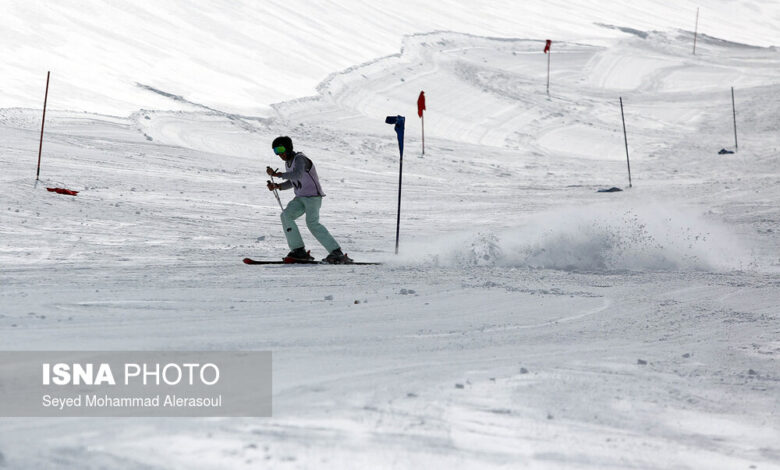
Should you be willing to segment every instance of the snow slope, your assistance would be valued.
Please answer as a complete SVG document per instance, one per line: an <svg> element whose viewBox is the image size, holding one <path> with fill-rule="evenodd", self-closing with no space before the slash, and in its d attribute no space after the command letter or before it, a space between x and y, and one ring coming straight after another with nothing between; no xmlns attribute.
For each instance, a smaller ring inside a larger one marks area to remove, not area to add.
<svg viewBox="0 0 780 470"><path fill-rule="evenodd" d="M211 1L196 8L187 0L132 2L96 0L35 1L3 0L0 18L0 49L3 53L5 85L0 90L2 107L40 107L47 69L53 72L51 107L124 115L142 108L187 110L204 106L238 114L270 116L270 104L314 93L315 86L329 74L378 57L398 52L402 35L444 30L491 36L563 40L623 36L619 30L596 27L596 23L644 30L694 29L696 9L701 7L699 32L724 39L761 46L780 45L777 29L780 15L772 2L717 0L668 2L656 0L626 4L600 0L585 2L552 1L519 3L507 0L474 3L457 0L395 2L272 0L259 2ZM188 100L174 105L149 88Z"/></svg>
<svg viewBox="0 0 780 470"><path fill-rule="evenodd" d="M552 11L571 29L572 41L556 42L551 97L544 93L545 57L540 48L547 33L498 38L429 29L461 29L433 24L425 33L396 39L395 50L380 49L383 35L402 20L391 15L383 24L361 23L358 11L341 13L367 38L373 27L377 41L348 40L367 49L365 59L339 65L311 97L292 80L267 110L236 116L239 93L213 90L204 82L147 83L150 86L213 109L145 91L157 104L147 106L130 78L119 93L130 115L117 117L82 112L94 103L85 95L48 115L42 182L83 191L75 198L50 194L32 183L40 121L36 109L0 108L0 340L5 349L257 349L274 351L274 417L268 419L0 419L0 468L776 468L780 466L780 56L775 49L704 38L695 57L689 55L685 32L662 26L671 8L650 2L636 7L575 8L580 14L566 24L559 2L528 6L529 18ZM279 229L278 206L264 187L264 168L279 161L267 151L272 137L286 133L315 160L327 193L322 220L355 259L376 259L387 263L380 267L245 267L239 259L277 257L287 249ZM393 256L398 155L392 128L383 122L384 115L402 113L408 117L401 255ZM777 7L743 2L739 14L750 15L758 26L752 29L731 26L723 37L759 35L777 25ZM437 8L451 8L447 21L494 23L498 35L506 8L487 8L484 14L460 16L457 3L410 6L437 19ZM618 99L622 95L629 135L634 188L611 194L595 193L599 187L627 186ZM732 146L729 86L735 85L741 131L739 153L717 156L718 149ZM420 156L414 101L420 89L427 90L426 153ZM173 34L154 25L167 7L146 5L149 28L160 35ZM161 49L154 42L137 52L132 44L122 48L153 61ZM650 26L630 33L589 24L594 21L636 28ZM310 45L301 49L336 54L338 34L332 46ZM180 87L200 87L216 96L214 103ZM707 6L727 13L725 1Z"/></svg>

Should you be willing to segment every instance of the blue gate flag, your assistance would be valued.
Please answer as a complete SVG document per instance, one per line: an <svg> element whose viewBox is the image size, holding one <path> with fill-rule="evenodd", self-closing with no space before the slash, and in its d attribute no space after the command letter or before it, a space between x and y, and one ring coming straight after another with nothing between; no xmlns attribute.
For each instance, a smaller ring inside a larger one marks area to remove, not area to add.
<svg viewBox="0 0 780 470"><path fill-rule="evenodd" d="M389 124L395 124L394 129L397 134L398 138L400 155L403 156L404 135L405 123L405 117L400 115L395 116L387 116L385 122Z"/></svg>
<svg viewBox="0 0 780 470"><path fill-rule="evenodd" d="M401 196L402 186L403 162L403 145L404 139L405 117L400 115L395 116L387 116L385 122L389 124L394 124L398 139L400 155L399 168L399 180L398 199L397 222L396 231L395 254L398 254L399 247L400 229Z"/></svg>

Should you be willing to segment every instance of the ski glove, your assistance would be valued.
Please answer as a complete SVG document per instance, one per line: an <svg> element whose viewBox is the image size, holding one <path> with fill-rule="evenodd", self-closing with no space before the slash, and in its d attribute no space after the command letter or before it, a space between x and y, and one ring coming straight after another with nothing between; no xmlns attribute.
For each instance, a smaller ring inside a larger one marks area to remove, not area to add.
<svg viewBox="0 0 780 470"><path fill-rule="evenodd" d="M268 166L266 170L266 171L269 176L280 177L281 177L281 173L280 173Z"/></svg>

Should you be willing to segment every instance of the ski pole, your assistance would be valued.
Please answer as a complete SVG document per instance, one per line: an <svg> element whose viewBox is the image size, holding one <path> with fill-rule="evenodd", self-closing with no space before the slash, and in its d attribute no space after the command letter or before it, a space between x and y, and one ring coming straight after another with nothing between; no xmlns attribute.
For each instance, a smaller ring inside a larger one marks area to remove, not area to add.
<svg viewBox="0 0 780 470"><path fill-rule="evenodd" d="M279 205L281 210L284 211L277 189L274 189L273 192ZM274 177L270 176L271 179L270 182L275 185ZM277 168L274 172L278 172Z"/></svg>

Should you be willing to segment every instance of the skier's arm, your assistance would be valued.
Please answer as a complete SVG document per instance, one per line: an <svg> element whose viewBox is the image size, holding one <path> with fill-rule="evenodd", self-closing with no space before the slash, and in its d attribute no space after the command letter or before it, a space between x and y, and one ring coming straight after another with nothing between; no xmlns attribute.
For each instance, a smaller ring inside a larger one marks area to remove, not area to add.
<svg viewBox="0 0 780 470"><path fill-rule="evenodd" d="M278 175L285 180L300 180L303 178L305 170L305 158L295 158L291 170L287 172L283 172ZM285 183L290 182L286 181Z"/></svg>

